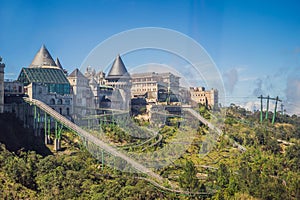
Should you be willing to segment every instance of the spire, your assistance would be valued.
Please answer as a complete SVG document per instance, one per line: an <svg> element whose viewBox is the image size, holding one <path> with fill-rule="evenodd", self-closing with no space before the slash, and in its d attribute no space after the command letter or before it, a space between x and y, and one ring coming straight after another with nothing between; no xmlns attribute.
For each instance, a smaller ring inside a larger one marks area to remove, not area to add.
<svg viewBox="0 0 300 200"><path fill-rule="evenodd" d="M60 69L64 69L63 68L61 64L59 59L57 57L55 61L56 66L60 68Z"/></svg>
<svg viewBox="0 0 300 200"><path fill-rule="evenodd" d="M75 77L73 78L78 77L85 77L80 71L77 67L68 77Z"/></svg>
<svg viewBox="0 0 300 200"><path fill-rule="evenodd" d="M116 79L125 78L129 78L129 75L127 70L119 54L118 55L114 61L110 70L107 76L107 79Z"/></svg>
<svg viewBox="0 0 300 200"><path fill-rule="evenodd" d="M56 66L55 62L54 61L49 52L45 46L46 45L42 45L42 46L35 56L32 62L29 67L31 68L35 68L45 66Z"/></svg>

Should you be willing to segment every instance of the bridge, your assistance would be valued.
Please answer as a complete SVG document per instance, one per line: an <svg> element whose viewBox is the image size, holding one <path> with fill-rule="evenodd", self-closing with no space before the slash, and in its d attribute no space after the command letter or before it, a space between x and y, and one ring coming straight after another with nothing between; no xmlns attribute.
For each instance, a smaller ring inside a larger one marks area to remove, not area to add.
<svg viewBox="0 0 300 200"><path fill-rule="evenodd" d="M27 98L25 96L24 101L34 106L34 115L40 115L40 113L36 114L36 109L38 108L45 113L44 122L45 136L48 129L50 132L50 125L49 121L50 117L56 120L55 125L55 137L56 135L54 146L57 142L59 143L60 138L58 135L59 130L57 130L58 122L62 125L75 132L79 136L80 136L85 143L87 148L91 151L94 151L88 146L93 146L97 148L102 150L102 167L103 165L103 151L104 151L110 154L115 158L119 158L124 161L128 164L134 169L162 183L164 179L159 175L151 170L150 168L143 165L138 162L116 148L106 143L92 134L72 122L68 119L57 112L49 106L39 100ZM192 116L206 125L220 136L224 133L217 127L204 118L196 111L189 107L183 106L182 110L192 115ZM144 178L154 185L163 189L172 191L176 193L187 194L191 194L185 191L179 190L175 190L162 187L157 183L152 180ZM233 143L241 150L245 152L246 148L239 144L235 142ZM151 138L142 143L143 144L147 143L154 138L158 136L156 132ZM161 136L157 138L159 142L162 139ZM47 118L46 116L50 116L47 124ZM93 116L90 118L98 118L97 116ZM41 122L38 118L37 123ZM204 194L210 194L210 192ZM33 123L35 124L36 119ZM201 194L200 192L196 194Z"/></svg>
<svg viewBox="0 0 300 200"><path fill-rule="evenodd" d="M155 173L151 170L142 165L119 151L113 147L105 143L96 137L89 133L66 118L41 101L35 99L23 98L26 102L36 106L43 111L65 126L75 132L87 142L92 143L99 147L105 151L116 157L118 157L125 161L138 171L143 173L160 181L164 180L163 179L162 177Z"/></svg>
<svg viewBox="0 0 300 200"><path fill-rule="evenodd" d="M223 135L223 131L215 125L213 124L202 116L189 105L182 105L182 110L187 112L191 114L191 115L197 119L202 123L206 125L211 131L215 131L219 137ZM246 148L238 143L232 139L230 139L226 134L224 137L232 142L233 146L237 147L239 150L243 152L246 151ZM160 111L152 111L152 113L160 114L166 116L183 117L180 115L170 114L164 113ZM212 115L211 112L210 114Z"/></svg>

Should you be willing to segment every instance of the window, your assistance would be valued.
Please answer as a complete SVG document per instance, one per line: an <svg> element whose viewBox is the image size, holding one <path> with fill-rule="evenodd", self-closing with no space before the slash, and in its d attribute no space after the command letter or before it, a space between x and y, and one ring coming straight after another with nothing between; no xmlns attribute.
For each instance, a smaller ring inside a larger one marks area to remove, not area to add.
<svg viewBox="0 0 300 200"><path fill-rule="evenodd" d="M49 84L48 87L48 91L51 93L64 94L69 94L70 92L70 85L68 84Z"/></svg>
<svg viewBox="0 0 300 200"><path fill-rule="evenodd" d="M50 105L55 105L55 99L52 98L50 101Z"/></svg>

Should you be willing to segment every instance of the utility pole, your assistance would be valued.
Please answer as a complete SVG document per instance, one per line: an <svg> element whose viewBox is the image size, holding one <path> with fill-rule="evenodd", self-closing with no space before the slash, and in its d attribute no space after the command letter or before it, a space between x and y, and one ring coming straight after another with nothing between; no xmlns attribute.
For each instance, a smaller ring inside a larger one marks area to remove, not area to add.
<svg viewBox="0 0 300 200"><path fill-rule="evenodd" d="M275 100L276 100L275 105L273 116L272 120L272 124L274 124L275 120L277 107L278 101L283 102L280 100L279 99L278 95Z"/></svg>
<svg viewBox="0 0 300 200"><path fill-rule="evenodd" d="M267 99L267 108L266 112L265 119L268 119L269 105L269 100L275 100L275 106L273 115L272 120L272 124L274 124L276 116L277 108L277 106L278 102L282 102L282 100L280 100L278 96L276 98L272 98L268 95L267 97L263 97L262 95L258 97L261 101L261 104L260 119L261 124L263 120L263 101L261 100L266 99ZM282 104L282 108L283 110L283 106Z"/></svg>
<svg viewBox="0 0 300 200"><path fill-rule="evenodd" d="M260 117L260 121L262 124L263 118L263 100L262 102L263 96L262 95L259 97L257 97L261 99L261 104Z"/></svg>
<svg viewBox="0 0 300 200"><path fill-rule="evenodd" d="M267 108L266 112L265 119L268 119L269 106L269 102L270 98L268 94L267 99Z"/></svg>

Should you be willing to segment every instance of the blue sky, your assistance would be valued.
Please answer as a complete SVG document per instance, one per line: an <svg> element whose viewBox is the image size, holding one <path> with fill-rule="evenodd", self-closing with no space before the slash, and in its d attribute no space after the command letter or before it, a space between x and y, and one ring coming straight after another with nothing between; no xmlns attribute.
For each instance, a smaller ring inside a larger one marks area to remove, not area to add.
<svg viewBox="0 0 300 200"><path fill-rule="evenodd" d="M53 57L59 57L63 66L71 72L75 67L79 68L84 59L95 46L111 36L120 32L135 28L148 27L161 27L176 30L191 37L204 47L215 63L223 76L226 88L228 102L233 102L245 105L252 109L255 103L257 94L280 96L289 112L299 113L300 83L300 2L296 0L203 0L195 1L157 0L149 1L141 0L137 1L113 0L46 0L42 1L22 0L0 0L0 54L6 64L6 79L16 78L21 68L28 66L41 45L45 44ZM132 64L131 60L123 61ZM166 64L172 64L165 60Z"/></svg>

